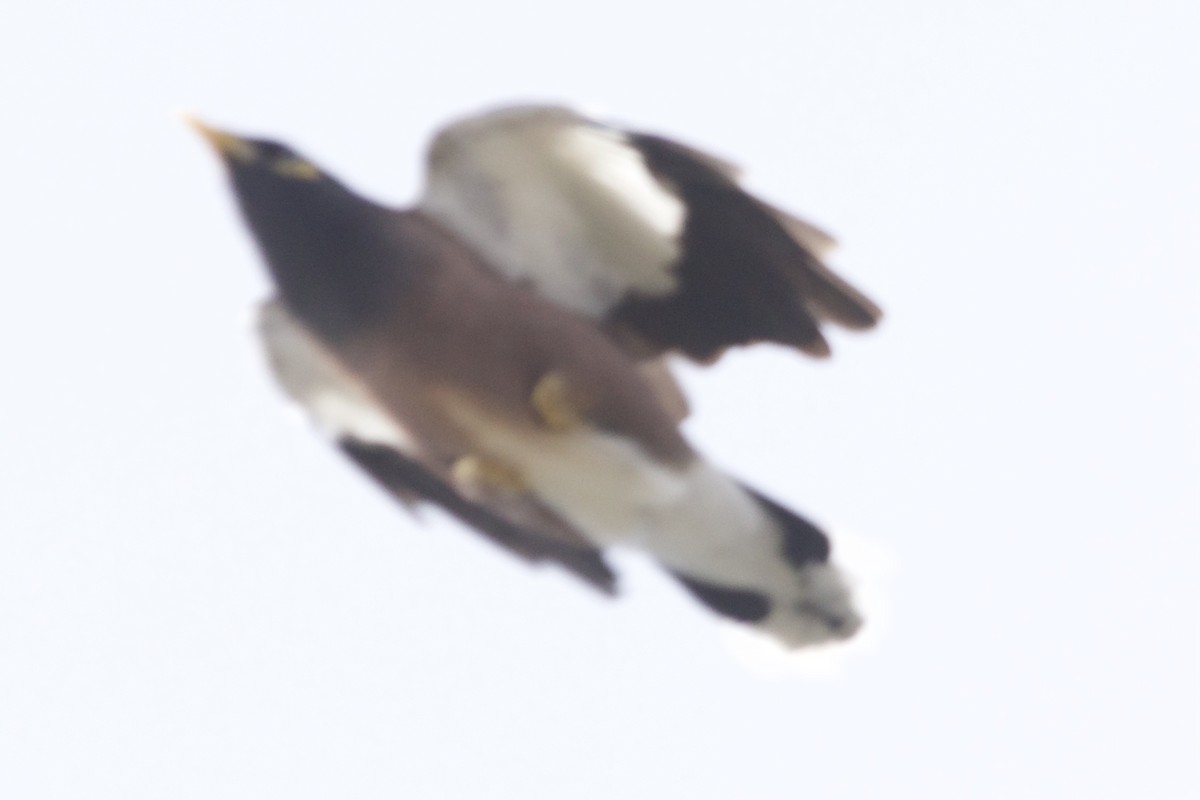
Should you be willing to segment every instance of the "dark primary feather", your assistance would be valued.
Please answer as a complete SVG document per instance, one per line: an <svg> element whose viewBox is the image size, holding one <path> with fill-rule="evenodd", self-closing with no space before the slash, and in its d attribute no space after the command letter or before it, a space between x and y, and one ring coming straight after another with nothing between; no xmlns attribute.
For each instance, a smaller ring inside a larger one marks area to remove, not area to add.
<svg viewBox="0 0 1200 800"><path fill-rule="evenodd" d="M829 346L818 325L823 318L856 328L870 327L880 316L879 308L831 272L788 229L785 216L741 189L727 169L687 147L653 135L630 134L630 143L641 152L651 172L679 194L689 209L682 238L683 254L678 265L679 289L664 297L630 296L612 313L615 324L631 326L638 335L663 349L677 349L700 361L713 361L727 346L769 341L794 346L814 356L829 355Z"/></svg>
<svg viewBox="0 0 1200 800"><path fill-rule="evenodd" d="M346 437L339 443L340 449L393 496L407 504L415 497L436 505L502 547L531 562L550 560L558 563L593 587L608 595L615 593L615 575L597 550L572 546L568 543L521 528L494 512L465 498L452 487L429 470L392 448L364 443Z"/></svg>

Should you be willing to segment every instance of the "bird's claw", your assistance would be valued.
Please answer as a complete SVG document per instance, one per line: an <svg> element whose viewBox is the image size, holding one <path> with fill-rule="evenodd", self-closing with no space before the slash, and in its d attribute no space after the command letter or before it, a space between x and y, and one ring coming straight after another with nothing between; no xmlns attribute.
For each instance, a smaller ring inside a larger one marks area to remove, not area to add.
<svg viewBox="0 0 1200 800"><path fill-rule="evenodd" d="M572 388L563 374L559 372L549 372L538 381L531 394L531 403L546 427L557 432L566 432L582 426L585 420L585 404Z"/></svg>
<svg viewBox="0 0 1200 800"><path fill-rule="evenodd" d="M457 458L451 469L453 478L459 485L482 487L516 493L528 491L528 485L521 474L514 468L502 462L486 456L472 454Z"/></svg>

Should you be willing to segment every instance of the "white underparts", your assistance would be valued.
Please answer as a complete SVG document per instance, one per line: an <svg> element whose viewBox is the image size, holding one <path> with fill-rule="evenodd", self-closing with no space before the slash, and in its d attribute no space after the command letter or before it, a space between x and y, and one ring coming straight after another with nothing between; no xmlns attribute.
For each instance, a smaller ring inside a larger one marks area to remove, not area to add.
<svg viewBox="0 0 1200 800"><path fill-rule="evenodd" d="M306 411L320 431L333 438L352 437L362 442L390 446L404 452L412 452L412 438L393 418L382 411L369 394L317 341L288 311L279 300L273 299L262 304L259 310L258 329L271 371L284 392Z"/></svg>

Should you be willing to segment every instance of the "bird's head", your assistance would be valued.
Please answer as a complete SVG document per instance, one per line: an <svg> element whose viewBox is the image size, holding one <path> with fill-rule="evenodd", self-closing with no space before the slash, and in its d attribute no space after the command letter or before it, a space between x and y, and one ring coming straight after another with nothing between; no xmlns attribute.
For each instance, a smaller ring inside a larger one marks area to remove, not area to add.
<svg viewBox="0 0 1200 800"><path fill-rule="evenodd" d="M194 117L186 116L185 121L208 142L226 167L243 208L253 225L253 217L268 212L272 206L280 211L293 214L304 213L308 206L354 205L362 200L308 159L283 143L265 139L243 137L213 127ZM327 213L329 208L321 208L322 213Z"/></svg>
<svg viewBox="0 0 1200 800"><path fill-rule="evenodd" d="M387 219L395 213L357 194L287 145L266 139L244 137L220 130L190 116L184 119L211 145L228 171L241 211L259 246L277 286L292 309L318 328L327 320L330 331L347 327L367 313L371 294L377 292L393 278L386 274L380 251L386 247Z"/></svg>
<svg viewBox="0 0 1200 800"><path fill-rule="evenodd" d="M306 181L320 180L323 176L321 170L285 144L269 140L247 138L218 129L191 115L184 115L184 121L204 138L235 174L257 174L278 179Z"/></svg>

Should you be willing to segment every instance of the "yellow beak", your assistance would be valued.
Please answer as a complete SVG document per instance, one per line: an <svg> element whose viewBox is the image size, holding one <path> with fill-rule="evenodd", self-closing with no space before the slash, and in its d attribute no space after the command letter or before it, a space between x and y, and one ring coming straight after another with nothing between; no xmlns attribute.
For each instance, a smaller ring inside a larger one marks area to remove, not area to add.
<svg viewBox="0 0 1200 800"><path fill-rule="evenodd" d="M251 143L237 136L210 126L195 116L188 114L183 114L183 121L198 132L214 149L224 160L234 160L245 163L253 161L258 157L257 148Z"/></svg>

